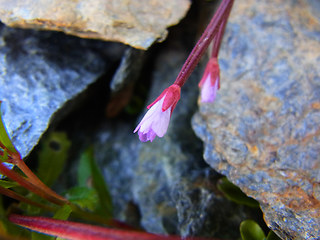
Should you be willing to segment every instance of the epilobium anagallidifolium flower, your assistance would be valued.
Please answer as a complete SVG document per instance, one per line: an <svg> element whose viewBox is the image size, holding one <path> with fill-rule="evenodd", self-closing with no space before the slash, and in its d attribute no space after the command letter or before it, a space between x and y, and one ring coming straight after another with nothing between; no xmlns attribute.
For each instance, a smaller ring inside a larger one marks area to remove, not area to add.
<svg viewBox="0 0 320 240"><path fill-rule="evenodd" d="M220 74L219 65L217 59L218 58L211 58L207 64L202 78L200 82L199 81L199 86L201 90L201 101L204 102L212 102L215 100L217 91L220 87Z"/></svg>
<svg viewBox="0 0 320 240"><path fill-rule="evenodd" d="M148 111L134 131L134 133L138 131L139 139L144 142L154 140L155 136L163 137L167 130L173 109L174 109L180 97L180 90L187 80L193 71L211 42L213 46L211 57L206 68L204 75L199 84L201 91L201 102L213 102L216 96L216 92L220 87L220 73L217 59L225 27L234 2L234 0L222 0L221 4L195 46L189 55L182 68L173 85L166 89L152 104L148 106L149 111Z"/></svg>
<svg viewBox="0 0 320 240"><path fill-rule="evenodd" d="M156 136L163 137L166 132L167 131L172 112L180 98L180 86L173 84L162 92L162 94L151 104L147 108L149 109L143 118L134 131L134 133L138 131L140 141L144 142L149 141L153 141Z"/></svg>

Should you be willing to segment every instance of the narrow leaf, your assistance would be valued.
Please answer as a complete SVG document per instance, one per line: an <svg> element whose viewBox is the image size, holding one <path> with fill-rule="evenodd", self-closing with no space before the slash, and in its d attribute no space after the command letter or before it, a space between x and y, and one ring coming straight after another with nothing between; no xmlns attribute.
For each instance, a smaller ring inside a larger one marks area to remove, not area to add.
<svg viewBox="0 0 320 240"><path fill-rule="evenodd" d="M31 239L34 240L55 240L55 237L53 236L45 235L41 233L36 232L32 232L31 235Z"/></svg>
<svg viewBox="0 0 320 240"><path fill-rule="evenodd" d="M85 187L86 187L89 185L88 183L91 177L90 161L89 158L90 156L87 150L82 154L81 154L78 166L77 175L78 182L78 186Z"/></svg>
<svg viewBox="0 0 320 240"><path fill-rule="evenodd" d="M244 220L240 225L240 232L242 239L243 240L263 240L265 239L265 235L263 231L260 227L255 221L251 220Z"/></svg>
<svg viewBox="0 0 320 240"><path fill-rule="evenodd" d="M6 148L12 152L17 152L17 151L14 146L9 136L4 123L2 118L2 114L1 107L2 102L0 100L0 141Z"/></svg>
<svg viewBox="0 0 320 240"><path fill-rule="evenodd" d="M6 180L0 180L0 186L6 188L10 188L19 186L19 185L18 183Z"/></svg>
<svg viewBox="0 0 320 240"><path fill-rule="evenodd" d="M41 180L47 185L50 186L54 183L61 173L68 155L68 151L71 145L70 141L67 138L66 134L63 132L53 132L44 140L42 144L42 148L39 154L39 158L38 175Z"/></svg>
<svg viewBox="0 0 320 240"><path fill-rule="evenodd" d="M63 220L67 220L69 217L72 211L72 209L69 205L65 205L63 206L54 214L53 218L56 219Z"/></svg>
<svg viewBox="0 0 320 240"><path fill-rule="evenodd" d="M218 189L222 192L224 193L225 197L232 201L236 202L238 204L246 205L250 207L259 207L259 203L254 199L250 197L249 197L244 193L241 190L241 189L232 183L225 177L224 177L219 181L218 185Z"/></svg>
<svg viewBox="0 0 320 240"><path fill-rule="evenodd" d="M97 192L99 200L100 206L99 210L100 210L102 214L106 217L112 217L112 200L108 188L106 184L103 176L94 159L93 148L88 148L90 149L87 149L85 153L84 153L90 165L91 174L93 185L93 186Z"/></svg>
<svg viewBox="0 0 320 240"><path fill-rule="evenodd" d="M83 209L87 209L93 211L97 209L98 201L98 196L95 190L95 189L90 188L86 187L76 187L69 189L65 195L66 198L71 202L79 206Z"/></svg>
<svg viewBox="0 0 320 240"><path fill-rule="evenodd" d="M271 230L270 230L267 236L266 240L282 240Z"/></svg>

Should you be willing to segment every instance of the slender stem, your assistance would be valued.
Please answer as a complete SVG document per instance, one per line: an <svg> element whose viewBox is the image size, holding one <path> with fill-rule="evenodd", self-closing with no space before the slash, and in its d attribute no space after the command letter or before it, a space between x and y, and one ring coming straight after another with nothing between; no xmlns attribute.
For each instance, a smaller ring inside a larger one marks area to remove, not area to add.
<svg viewBox="0 0 320 240"><path fill-rule="evenodd" d="M19 175L19 174L8 168L2 163L4 162L0 162L0 173L15 181L20 185L32 192L48 200L49 201L58 205L64 205L66 202L60 199L58 199L50 195L49 195L41 189L32 183L28 181L29 180L25 178Z"/></svg>
<svg viewBox="0 0 320 240"><path fill-rule="evenodd" d="M19 158L20 159L13 159L13 161L28 178L29 181L45 192L49 195L62 201L66 203L67 201L68 200L64 198L56 193L42 182L27 166L24 162L24 161Z"/></svg>
<svg viewBox="0 0 320 240"><path fill-rule="evenodd" d="M27 177L28 178L23 181L27 181L29 182L33 185L42 190L45 194L49 195L54 198L55 198L62 202L66 203L69 201L56 193L42 182L27 166L23 160L21 158L20 154L17 152L13 152L8 149L0 142L0 147L8 152L9 156L8 162L9 162L17 166Z"/></svg>
<svg viewBox="0 0 320 240"><path fill-rule="evenodd" d="M222 41L224 33L227 23L227 21L229 17L232 7L232 4L231 7L228 9L227 10L219 28L219 30L214 40L214 44L212 49L212 53L211 57L217 58L219 53L220 48Z"/></svg>
<svg viewBox="0 0 320 240"><path fill-rule="evenodd" d="M231 9L233 4L234 0L223 0L220 5L204 32L188 57L181 70L175 82L174 83L182 87L193 71L196 66L199 62L201 58L216 34L219 30L219 26L224 18L228 17L225 13Z"/></svg>
<svg viewBox="0 0 320 240"><path fill-rule="evenodd" d="M93 213L87 212L82 210L82 209L68 201L68 200L57 194L48 187L31 171L20 157L20 156L13 153L8 150L10 155L9 162L16 165L27 177L27 178L21 176L14 171L8 168L0 161L0 171L2 174L15 181L25 188L34 193L46 199L51 202L61 206L61 205L68 204L73 210L74 214L85 219L94 221L114 227L133 230L133 228L119 221L112 219L107 219ZM0 186L0 193L12 198L26 203L32 205L54 212L57 209L52 207L39 203L33 201L8 189L4 188ZM0 147L7 150L7 148L0 143Z"/></svg>
<svg viewBox="0 0 320 240"><path fill-rule="evenodd" d="M5 195L18 201L26 203L48 211L53 212L57 209L56 208L40 203L36 202L25 197L9 189L3 188L5 187L0 186L0 194Z"/></svg>

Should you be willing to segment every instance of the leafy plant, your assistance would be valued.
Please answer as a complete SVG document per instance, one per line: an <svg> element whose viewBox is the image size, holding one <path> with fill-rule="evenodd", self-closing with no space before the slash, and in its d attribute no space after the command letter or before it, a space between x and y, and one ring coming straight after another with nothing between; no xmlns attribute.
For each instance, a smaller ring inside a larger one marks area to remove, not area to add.
<svg viewBox="0 0 320 240"><path fill-rule="evenodd" d="M219 180L219 182L217 186L220 191L224 194L226 198L238 204L243 205L254 208L259 208L259 202L252 198L247 196L244 192L242 192L240 188L235 185L228 180L227 177L224 177ZM270 230L267 237L266 237L264 232L259 225L255 221L251 220L244 220L240 225L240 232L242 240L278 240L280 239L274 232Z"/></svg>
<svg viewBox="0 0 320 240"><path fill-rule="evenodd" d="M240 233L243 240L263 240L265 239L265 235L263 231L260 227L255 221L251 220L244 220L240 225Z"/></svg>
<svg viewBox="0 0 320 240"><path fill-rule="evenodd" d="M269 231L269 232L266 238L264 231L261 228L255 221L251 220L244 220L240 225L240 232L242 240L280 240L280 239L273 231Z"/></svg>

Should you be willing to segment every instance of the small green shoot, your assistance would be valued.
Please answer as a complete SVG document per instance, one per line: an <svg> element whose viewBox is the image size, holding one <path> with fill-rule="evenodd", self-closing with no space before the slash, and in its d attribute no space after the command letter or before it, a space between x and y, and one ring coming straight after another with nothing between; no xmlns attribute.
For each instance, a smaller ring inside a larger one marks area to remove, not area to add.
<svg viewBox="0 0 320 240"><path fill-rule="evenodd" d="M16 153L17 151L14 146L9 136L5 126L3 122L2 115L1 106L2 102L0 100L0 141L7 149L13 153Z"/></svg>
<svg viewBox="0 0 320 240"><path fill-rule="evenodd" d="M265 240L265 236L266 237L262 229L261 228L255 221L251 220L244 220L240 225L240 232L242 240Z"/></svg>
<svg viewBox="0 0 320 240"><path fill-rule="evenodd" d="M244 193L241 190L241 189L232 183L225 177L223 177L218 184L218 189L222 192L223 192L226 198L237 203L238 204L245 205L250 207L257 208L259 207L259 203L255 200L253 198L249 197Z"/></svg>

